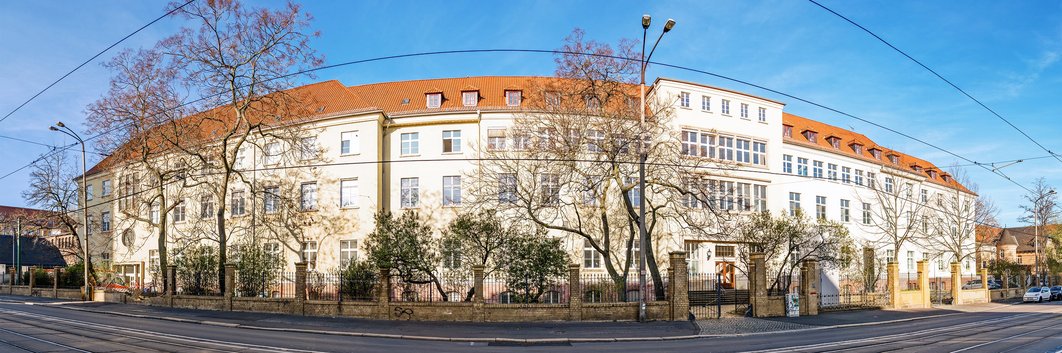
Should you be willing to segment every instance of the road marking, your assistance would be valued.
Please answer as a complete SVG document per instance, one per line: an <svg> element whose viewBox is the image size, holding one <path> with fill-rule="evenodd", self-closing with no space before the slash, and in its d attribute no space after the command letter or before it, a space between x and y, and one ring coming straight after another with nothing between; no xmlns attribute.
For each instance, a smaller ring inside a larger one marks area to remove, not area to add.
<svg viewBox="0 0 1062 353"><path fill-rule="evenodd" d="M124 334L133 333L137 333L145 335L165 337L173 340L197 343L205 343L224 347L256 350L273 352L277 351L315 353L321 353L318 351L304 350L262 345L221 341L217 340L172 334L154 331L144 330L127 327L96 323L58 317L45 314L25 312L20 310L0 309L0 312L46 321L65 323L69 325L77 325L90 327L98 329L104 328ZM167 342L144 337L136 337L136 339L166 344Z"/></svg>
<svg viewBox="0 0 1062 353"><path fill-rule="evenodd" d="M40 342L57 346L73 351L88 353L92 352L66 345L56 342L46 340L23 334L17 332L2 328L0 328L0 331L5 332Z"/></svg>
<svg viewBox="0 0 1062 353"><path fill-rule="evenodd" d="M957 350L950 352L952 353L956 353L965 351L981 347L987 345L995 343L1014 338L1025 336L1030 334L1048 329L1058 328L1050 325L1045 327L1035 330L1003 338L991 341Z"/></svg>

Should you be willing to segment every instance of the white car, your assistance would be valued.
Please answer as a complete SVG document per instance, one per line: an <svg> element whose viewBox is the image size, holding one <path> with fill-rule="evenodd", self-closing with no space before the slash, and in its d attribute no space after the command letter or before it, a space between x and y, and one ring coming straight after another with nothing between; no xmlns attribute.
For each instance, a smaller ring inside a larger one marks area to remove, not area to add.
<svg viewBox="0 0 1062 353"><path fill-rule="evenodd" d="M1048 287L1032 287L1024 294L1023 298L1023 302L1042 302L1046 300L1048 301L1051 299L1050 288Z"/></svg>

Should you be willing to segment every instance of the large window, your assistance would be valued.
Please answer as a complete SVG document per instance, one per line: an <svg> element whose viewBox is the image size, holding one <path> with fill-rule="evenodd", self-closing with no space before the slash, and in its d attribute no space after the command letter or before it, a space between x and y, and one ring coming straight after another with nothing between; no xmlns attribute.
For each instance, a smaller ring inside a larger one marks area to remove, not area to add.
<svg viewBox="0 0 1062 353"><path fill-rule="evenodd" d="M782 168L784 173L792 174L793 172L792 164L793 156L789 155L783 155L783 168Z"/></svg>
<svg viewBox="0 0 1062 353"><path fill-rule="evenodd" d="M300 140L300 160L310 160L316 158L318 154L317 137L305 137Z"/></svg>
<svg viewBox="0 0 1062 353"><path fill-rule="evenodd" d="M875 188L876 184L876 174L868 171L866 174L867 174L867 186L872 189Z"/></svg>
<svg viewBox="0 0 1062 353"><path fill-rule="evenodd" d="M342 208L356 208L359 196L358 178L354 178L352 179L345 179L340 181L340 202Z"/></svg>
<svg viewBox="0 0 1062 353"><path fill-rule="evenodd" d="M754 141L753 144L753 164L757 165L766 166L767 164L766 147L766 143L762 142Z"/></svg>
<svg viewBox="0 0 1062 353"><path fill-rule="evenodd" d="M907 267L908 271L914 271L915 269L915 255L914 251L907 251L907 259L906 257Z"/></svg>
<svg viewBox="0 0 1062 353"><path fill-rule="evenodd" d="M808 159L806 158L798 157L797 160L797 174L801 176L808 176Z"/></svg>
<svg viewBox="0 0 1062 353"><path fill-rule="evenodd" d="M789 211L791 216L795 216L797 212L800 208L800 199L801 195L800 193L790 192L789 195Z"/></svg>
<svg viewBox="0 0 1062 353"><path fill-rule="evenodd" d="M268 214L275 213L279 210L279 202L280 204L279 195L279 187L275 186L264 187L263 198L263 211Z"/></svg>
<svg viewBox="0 0 1062 353"><path fill-rule="evenodd" d="M507 106L513 107L520 106L522 99L522 92L518 90L505 90L505 94Z"/></svg>
<svg viewBox="0 0 1062 353"><path fill-rule="evenodd" d="M884 189L886 193L892 193L894 187L893 183L893 179L890 177L885 177L884 182Z"/></svg>
<svg viewBox="0 0 1062 353"><path fill-rule="evenodd" d="M110 195L112 192L112 181L108 179L109 180L103 180L102 183L101 192L101 196L105 197Z"/></svg>
<svg viewBox="0 0 1062 353"><path fill-rule="evenodd" d="M819 161L815 160L817 161L813 161L812 167L812 176L815 178L822 178L823 176L823 161Z"/></svg>
<svg viewBox="0 0 1062 353"><path fill-rule="evenodd" d="M94 185L88 184L85 188L86 192L85 193L85 198L88 200L93 200L94 196Z"/></svg>
<svg viewBox="0 0 1062 353"><path fill-rule="evenodd" d="M758 110L759 114L758 115L758 121L761 122L766 122L767 118L766 117L766 108L760 107Z"/></svg>
<svg viewBox="0 0 1062 353"><path fill-rule="evenodd" d="M827 201L825 196L816 196L816 218L825 220L827 216L826 211L827 206L826 205Z"/></svg>
<svg viewBox="0 0 1062 353"><path fill-rule="evenodd" d="M827 179L832 180L830 181L835 181L839 178L837 178L838 174L838 165L832 163L827 165Z"/></svg>
<svg viewBox="0 0 1062 353"><path fill-rule="evenodd" d="M209 218L214 217L214 203L212 195L203 195L200 199L200 218Z"/></svg>
<svg viewBox="0 0 1062 353"><path fill-rule="evenodd" d="M517 202L517 183L516 174L510 173L501 173L498 177L498 199L499 203L508 204L513 204Z"/></svg>
<svg viewBox="0 0 1062 353"><path fill-rule="evenodd" d="M345 132L341 132L340 151L341 155L356 154L360 153L360 146L359 131L349 131Z"/></svg>
<svg viewBox="0 0 1062 353"><path fill-rule="evenodd" d="M690 106L690 93L688 92L681 92L679 96L679 102L681 107L685 108L689 108Z"/></svg>
<svg viewBox="0 0 1062 353"><path fill-rule="evenodd" d="M347 268L351 261L356 261L358 256L357 247L357 240L340 240L340 264L343 269Z"/></svg>
<svg viewBox="0 0 1062 353"><path fill-rule="evenodd" d="M316 267L316 263L318 250L318 245L317 241L306 241L305 246L303 252L303 259L308 263L308 268L312 269Z"/></svg>
<svg viewBox="0 0 1062 353"><path fill-rule="evenodd" d="M754 191L753 199L755 206L755 210L758 212L763 212L768 210L767 205L767 194L766 185L754 185L753 189Z"/></svg>
<svg viewBox="0 0 1062 353"><path fill-rule="evenodd" d="M583 257L584 262L583 265L584 268L594 269L602 267L602 259L601 254L596 251L589 240L584 240Z"/></svg>
<svg viewBox="0 0 1062 353"><path fill-rule="evenodd" d="M106 232L111 230L111 213L107 211L103 211L100 218L101 220L100 225L100 229L102 232Z"/></svg>
<svg viewBox="0 0 1062 353"><path fill-rule="evenodd" d="M851 168L849 167L842 167L841 170L841 176L842 182L847 184L851 182Z"/></svg>
<svg viewBox="0 0 1062 353"><path fill-rule="evenodd" d="M438 108L441 106L442 98L442 93L426 93L426 106L429 108Z"/></svg>
<svg viewBox="0 0 1062 353"><path fill-rule="evenodd" d="M751 163L751 141L744 139L736 139L736 161L743 163Z"/></svg>
<svg viewBox="0 0 1062 353"><path fill-rule="evenodd" d="M180 199L174 207L173 210L173 222L184 222L186 219L186 204L184 199Z"/></svg>
<svg viewBox="0 0 1062 353"><path fill-rule="evenodd" d="M682 140L682 154L686 155L702 157L714 157L714 150L711 148L714 141L714 136L706 133L690 130L685 130L681 132Z"/></svg>
<svg viewBox="0 0 1062 353"><path fill-rule="evenodd" d="M412 178L401 178L400 183L401 193L400 198L402 208L413 208L418 206L419 202L419 178L414 177Z"/></svg>
<svg viewBox="0 0 1062 353"><path fill-rule="evenodd" d="M587 133L587 148L588 152L604 152L605 137L605 133L600 130L588 130Z"/></svg>
<svg viewBox="0 0 1062 353"><path fill-rule="evenodd" d="M447 130L442 132L443 152L446 153L458 153L462 151L461 140L461 130Z"/></svg>
<svg viewBox="0 0 1062 353"><path fill-rule="evenodd" d="M400 134L400 151L401 155L405 156L410 155L415 155L419 154L419 133L415 132L411 133L404 133Z"/></svg>
<svg viewBox="0 0 1062 353"><path fill-rule="evenodd" d="M865 225L870 225L872 221L871 216L871 207L870 203L862 203L862 223Z"/></svg>
<svg viewBox="0 0 1062 353"><path fill-rule="evenodd" d="M560 188L559 175L555 174L540 174L541 196L541 202L545 205L556 205L560 203Z"/></svg>
<svg viewBox="0 0 1062 353"><path fill-rule="evenodd" d="M462 94L462 102L464 106L469 107L473 107L478 105L479 95L478 91L463 91Z"/></svg>
<svg viewBox="0 0 1062 353"><path fill-rule="evenodd" d="M842 222L850 222L850 200L840 199L840 213L841 217L840 218Z"/></svg>
<svg viewBox="0 0 1062 353"><path fill-rule="evenodd" d="M317 209L317 182L307 182L300 185L300 201L301 207L303 211L311 211Z"/></svg>
<svg viewBox="0 0 1062 353"><path fill-rule="evenodd" d="M725 115L729 115L730 113L730 101L726 99L721 100L721 113Z"/></svg>
<svg viewBox="0 0 1062 353"><path fill-rule="evenodd" d="M707 96L702 96L701 109L704 111L710 112L711 110L711 97Z"/></svg>
<svg viewBox="0 0 1062 353"><path fill-rule="evenodd" d="M506 147L506 129L488 129L487 131L488 135L487 138L488 150L504 150Z"/></svg>
<svg viewBox="0 0 1062 353"><path fill-rule="evenodd" d="M241 190L237 190L232 192L230 206L230 214L234 216L238 216L246 214L246 209L245 192Z"/></svg>
<svg viewBox="0 0 1062 353"><path fill-rule="evenodd" d="M718 156L719 159L728 160L734 160L734 137L717 136Z"/></svg>
<svg viewBox="0 0 1062 353"><path fill-rule="evenodd" d="M855 171L854 169L854 181L856 185L862 186L864 182L864 171L856 169Z"/></svg>
<svg viewBox="0 0 1062 353"><path fill-rule="evenodd" d="M264 152L264 163L267 165L274 165L279 163L281 156L281 149L280 142L271 142L265 145Z"/></svg>
<svg viewBox="0 0 1062 353"><path fill-rule="evenodd" d="M456 206L461 205L462 200L461 177L459 176L443 176L443 206Z"/></svg>
<svg viewBox="0 0 1062 353"><path fill-rule="evenodd" d="M740 117L743 118L747 119L749 117L748 114L748 104L744 103L740 103Z"/></svg>

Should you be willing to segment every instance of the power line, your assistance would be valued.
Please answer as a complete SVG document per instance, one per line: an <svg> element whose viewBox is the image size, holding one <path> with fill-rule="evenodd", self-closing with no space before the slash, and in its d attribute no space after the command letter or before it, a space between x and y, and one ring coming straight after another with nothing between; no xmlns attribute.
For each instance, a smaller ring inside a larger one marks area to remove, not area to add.
<svg viewBox="0 0 1062 353"><path fill-rule="evenodd" d="M1031 193L1031 189L1013 180L1004 173L931 143L908 134L861 117L806 99L750 82L711 72L680 65L657 62L648 62L651 64L702 74L738 83L780 95L812 105L877 127L931 147L982 168L1005 179ZM422 52L393 55L350 61L303 70L280 76L262 82L267 82L287 78L317 71L336 68L358 64L395 59L440 55L491 53L523 53L554 54L567 54L632 61L640 59L627 58L622 56L554 50L530 49L471 49ZM218 93L213 95L202 97L192 101L178 105L175 109L208 99L223 95L223 93ZM85 139L94 139L124 127L120 125ZM77 144L73 144L57 149L55 153L68 149ZM10 173L4 176L0 176L1 180L14 173Z"/></svg>
<svg viewBox="0 0 1062 353"><path fill-rule="evenodd" d="M1062 158L1031 137L1031 136L994 110L937 72L894 45L875 33L863 26L814 0L807 0L812 3L837 16L867 33L892 49L931 73L938 78L1004 122L1060 162L1062 162Z"/></svg>
<svg viewBox="0 0 1062 353"><path fill-rule="evenodd" d="M9 112L0 119L0 123L8 118L61 81L119 44L148 27L155 23L179 10L195 0L190 0L179 6L178 6L125 36L97 53L51 83Z"/></svg>

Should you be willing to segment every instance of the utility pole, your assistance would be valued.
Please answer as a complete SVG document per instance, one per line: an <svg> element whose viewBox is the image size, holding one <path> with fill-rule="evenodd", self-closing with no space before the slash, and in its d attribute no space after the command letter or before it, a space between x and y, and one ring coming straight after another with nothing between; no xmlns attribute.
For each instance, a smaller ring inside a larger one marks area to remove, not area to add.
<svg viewBox="0 0 1062 353"><path fill-rule="evenodd" d="M82 295L82 299L87 301L92 299L92 289L89 282L89 269L91 265L89 249L89 231L87 195L87 176L86 153L86 148L84 140L75 132L61 122L57 122L56 126L51 126L49 130L60 132L72 137L81 143L82 156L81 193L81 208L83 212L84 233L82 238L84 239L83 250L83 275L84 287Z"/></svg>
<svg viewBox="0 0 1062 353"><path fill-rule="evenodd" d="M16 231L14 237L16 246L15 247L15 256L14 260L16 269L16 276L18 284L22 285L21 281L22 275L21 266L21 236L22 232L21 225L21 217L16 217Z"/></svg>

